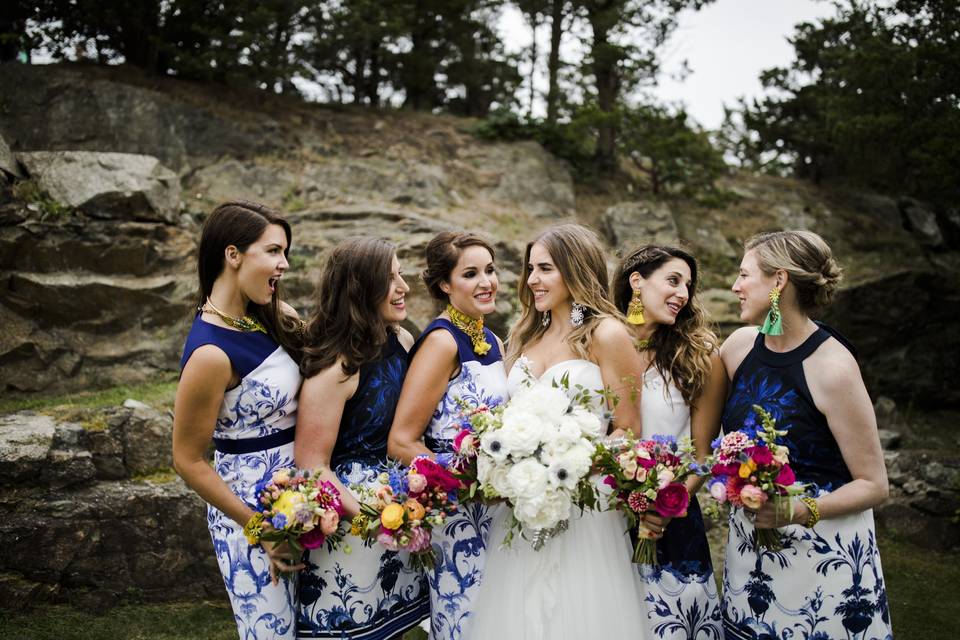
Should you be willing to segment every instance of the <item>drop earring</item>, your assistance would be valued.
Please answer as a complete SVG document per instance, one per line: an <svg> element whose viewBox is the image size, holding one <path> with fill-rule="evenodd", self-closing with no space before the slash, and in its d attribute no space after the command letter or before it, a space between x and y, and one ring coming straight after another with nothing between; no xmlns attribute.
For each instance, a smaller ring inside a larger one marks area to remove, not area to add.
<svg viewBox="0 0 960 640"><path fill-rule="evenodd" d="M783 334L782 317L779 306L780 292L778 288L774 287L769 293L770 305L770 309L767 314L763 325L759 330L762 334L773 336L779 336Z"/></svg>
<svg viewBox="0 0 960 640"><path fill-rule="evenodd" d="M571 306L570 319L571 325L575 327L579 327L583 325L585 316L586 307L580 303L574 302Z"/></svg>
<svg viewBox="0 0 960 640"><path fill-rule="evenodd" d="M640 290L636 288L633 292L631 300L628 307L626 321L633 325L641 325L645 324L645 319L643 314L644 308L641 298Z"/></svg>

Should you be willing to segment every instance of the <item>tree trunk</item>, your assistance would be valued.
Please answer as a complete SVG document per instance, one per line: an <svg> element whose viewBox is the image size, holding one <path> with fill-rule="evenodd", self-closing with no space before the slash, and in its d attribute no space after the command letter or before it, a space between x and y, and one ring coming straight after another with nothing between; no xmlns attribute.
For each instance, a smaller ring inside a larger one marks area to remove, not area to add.
<svg viewBox="0 0 960 640"><path fill-rule="evenodd" d="M535 99L536 95L535 88L535 80L538 56L537 39L537 33L540 22L540 11L534 8L528 15L528 20L530 21L532 34L532 42L530 56L531 67L529 77L529 99L528 118L532 120Z"/></svg>
<svg viewBox="0 0 960 640"><path fill-rule="evenodd" d="M609 31L617 24L619 2L597 3L587 12L593 32L593 40L591 49L592 65L596 83L598 106L603 116L613 115L616 107L619 89L619 80L617 66L620 53L617 47L608 42ZM612 172L616 166L615 144L616 140L616 128L612 118L602 117L598 124L595 157L595 162L601 171Z"/></svg>
<svg viewBox="0 0 960 640"><path fill-rule="evenodd" d="M547 104L547 123L551 125L555 124L558 116L559 85L559 69L560 65L559 52L563 30L564 11L566 0L552 0L551 44L548 62L549 87L546 100Z"/></svg>

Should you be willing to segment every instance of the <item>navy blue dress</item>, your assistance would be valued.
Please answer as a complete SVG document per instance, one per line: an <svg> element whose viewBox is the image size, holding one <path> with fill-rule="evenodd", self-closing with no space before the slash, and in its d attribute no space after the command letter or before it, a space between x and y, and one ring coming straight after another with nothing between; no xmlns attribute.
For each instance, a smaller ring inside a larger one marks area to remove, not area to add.
<svg viewBox="0 0 960 640"><path fill-rule="evenodd" d="M394 637L415 626L429 615L429 590L424 573L410 569L406 553L387 550L380 544L354 544L351 553L322 547L310 551L301 575L300 602L297 630L298 638L359 638L376 640ZM407 368L407 353L392 331L379 359L361 366L357 390L344 406L337 439L331 459L331 467L345 486L354 485L379 486L378 477L387 466L387 438Z"/></svg>
<svg viewBox="0 0 960 640"><path fill-rule="evenodd" d="M828 638L884 639L892 637L888 604L876 540L872 510L820 521L813 529L794 524L779 529L784 549L755 551L755 529L739 509L732 510L726 553L723 601L724 632L727 640L765 638L782 640L797 638L824 640ZM790 463L799 481L808 485L808 494L815 497L835 490L853 480L825 417L814 404L802 365L832 335L821 326L802 344L791 352L777 353L766 348L763 334L758 334L753 347L735 373L723 417L724 431L755 429L759 422L752 405L759 405L776 419L778 429L787 431L781 442L789 449Z"/></svg>

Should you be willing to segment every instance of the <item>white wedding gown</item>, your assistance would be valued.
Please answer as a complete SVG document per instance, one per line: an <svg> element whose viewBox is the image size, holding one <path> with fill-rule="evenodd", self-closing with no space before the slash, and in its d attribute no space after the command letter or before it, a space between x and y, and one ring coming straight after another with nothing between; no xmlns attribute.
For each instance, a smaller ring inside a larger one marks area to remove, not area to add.
<svg viewBox="0 0 960 640"><path fill-rule="evenodd" d="M625 520L617 511L596 512L573 510L567 531L549 539L538 552L533 549L530 542L516 535L508 549L501 544L506 534L507 506L496 509L488 541L487 558L483 581L476 602L470 636L476 640L551 639L585 640L608 637L641 640L647 637L643 600L645 595L643 584L631 561L632 549ZM600 368L587 360L571 360L560 362L546 370L538 381L529 374L529 361L522 357L509 372L508 386L512 396L522 384L551 384L568 373L570 390L579 384L595 393L603 387Z"/></svg>

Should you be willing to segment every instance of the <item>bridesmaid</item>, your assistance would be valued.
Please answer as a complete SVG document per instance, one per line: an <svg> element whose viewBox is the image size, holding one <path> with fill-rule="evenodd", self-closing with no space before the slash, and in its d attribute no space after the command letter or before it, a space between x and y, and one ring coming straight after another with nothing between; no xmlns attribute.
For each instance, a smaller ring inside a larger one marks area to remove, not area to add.
<svg viewBox="0 0 960 640"><path fill-rule="evenodd" d="M399 324L406 318L405 296L409 289L402 276L394 245L381 239L361 238L344 241L330 253L320 280L314 312L307 326L301 370L305 378L301 392L295 446L297 466L315 470L339 488L345 510L350 518L359 512L359 504L346 485L373 483L386 467L387 436L407 367L407 352L414 340ZM320 548L310 550L301 577L297 634L299 638L361 638L373 640L397 637L429 616L428 589L424 575L407 568L406 554L387 550L379 545L359 545L350 552Z"/></svg>
<svg viewBox="0 0 960 640"><path fill-rule="evenodd" d="M500 339L482 324L484 316L494 311L498 285L493 248L478 236L464 232L443 232L431 240L426 249L427 269L421 274L432 296L445 306L444 311L427 326L412 350L410 367L389 436L389 456L409 465L416 456L449 457L453 450L452 441L459 430L460 401L475 406L481 404L494 407L507 399L507 388ZM441 530L433 530L433 546L438 558L434 571L429 577L431 601L431 637L455 640L467 636L472 607L483 573L486 542L491 520L488 507L479 501L462 505L458 514L447 521Z"/></svg>
<svg viewBox="0 0 960 640"><path fill-rule="evenodd" d="M726 376L719 356L718 339L708 327L705 313L696 297L698 263L691 254L676 247L649 245L636 249L621 262L613 282L613 301L632 327L643 368L640 405L644 439L658 434L680 438L692 435L701 462L710 451L710 441L718 434L726 387ZM645 612L650 637L683 640L690 638L723 638L719 601L703 519L695 494L703 481L692 477L687 484L692 497L686 517L671 519L648 513L643 519L643 527L652 532L657 542L658 565L637 565L646 587Z"/></svg>
<svg viewBox="0 0 960 640"><path fill-rule="evenodd" d="M280 301L279 280L286 270L292 232L287 222L275 212L259 204L241 201L220 204L206 220L201 236L198 261L199 291L198 312L186 340L181 363L181 375L176 394L173 433L173 462L178 475L208 503L207 520L241 640L295 637L296 590L295 579L279 579L279 573L299 570L286 549L245 536L245 526L254 514L255 487L279 469L292 466L298 389L301 381L298 367L300 323L292 309ZM212 467L206 454L212 440L216 451Z"/></svg>
<svg viewBox="0 0 960 640"><path fill-rule="evenodd" d="M808 486L807 495L792 501L792 509L776 510L770 501L757 511L735 510L731 513L724 582L723 611L726 638L890 638L890 616L871 510L888 497L887 478L873 409L854 355L841 337L810 319L812 314L829 303L842 273L825 241L809 231L784 231L757 235L746 243L739 274L732 288L740 300L742 321L755 326L738 329L723 345L721 354L732 388L723 413L722 424L726 432L755 426L757 418L752 407L759 404L776 419L798 480ZM753 550L757 528L779 528L785 545L781 551Z"/></svg>

